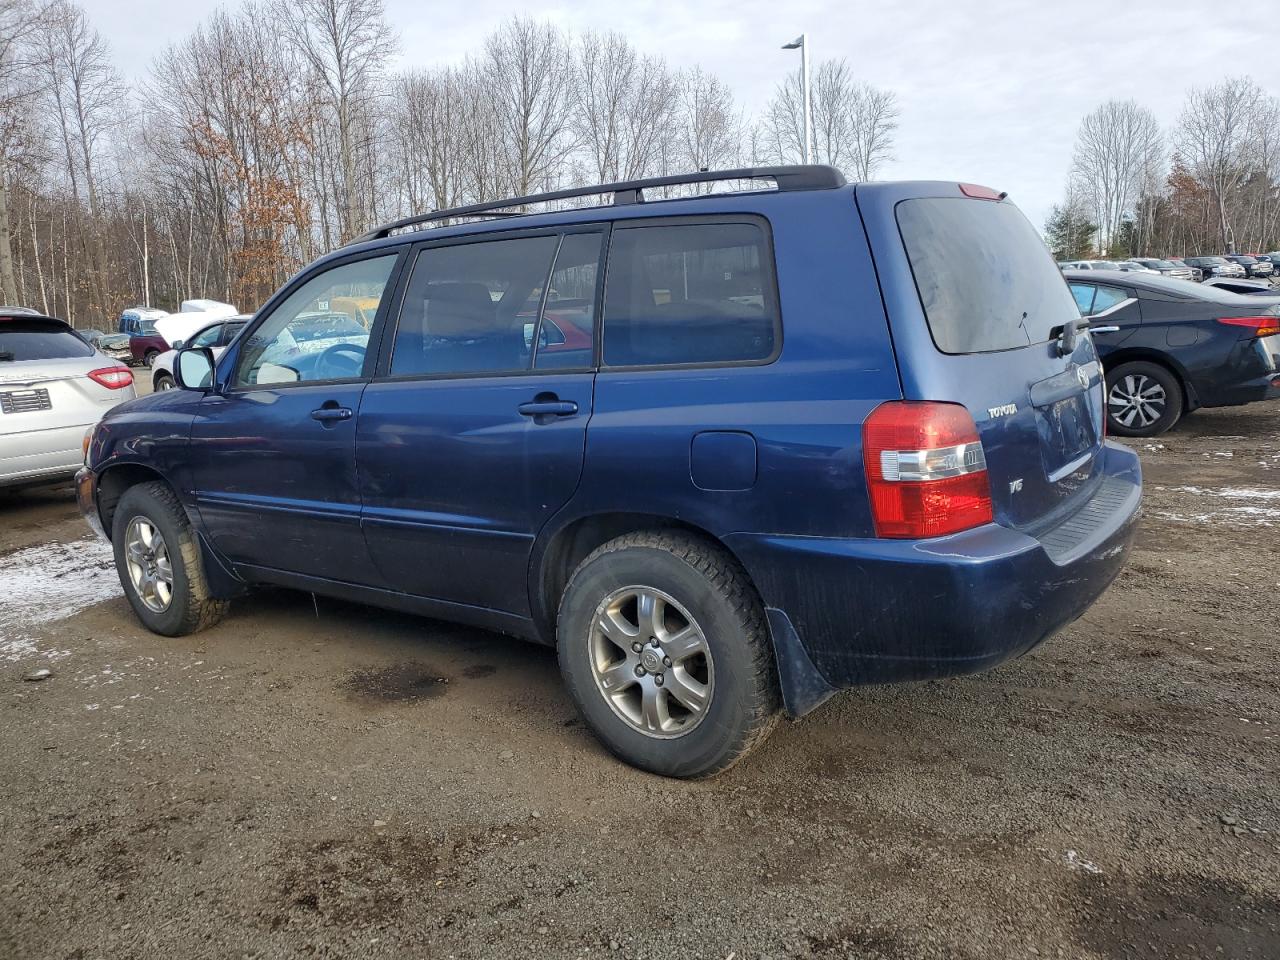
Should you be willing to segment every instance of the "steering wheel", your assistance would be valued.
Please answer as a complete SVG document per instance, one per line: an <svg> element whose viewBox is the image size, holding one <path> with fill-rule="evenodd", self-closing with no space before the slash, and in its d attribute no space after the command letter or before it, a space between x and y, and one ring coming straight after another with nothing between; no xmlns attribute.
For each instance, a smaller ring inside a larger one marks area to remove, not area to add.
<svg viewBox="0 0 1280 960"><path fill-rule="evenodd" d="M359 376L362 370L366 353L366 346L354 343L338 343L327 348L317 356L314 366L314 379L341 379Z"/></svg>

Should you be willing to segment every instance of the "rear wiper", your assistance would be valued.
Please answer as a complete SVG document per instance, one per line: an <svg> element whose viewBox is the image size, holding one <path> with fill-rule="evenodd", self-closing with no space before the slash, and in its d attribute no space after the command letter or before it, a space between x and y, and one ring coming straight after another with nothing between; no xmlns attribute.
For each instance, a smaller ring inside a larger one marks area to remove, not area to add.
<svg viewBox="0 0 1280 960"><path fill-rule="evenodd" d="M1107 333L1119 331L1119 326L1094 326L1094 323L1113 315L1137 302L1135 298L1126 298L1100 313L1084 316L1069 322L1051 332L1058 331L1058 354L1063 357L1071 355L1074 351L1078 333L1086 330L1093 333Z"/></svg>

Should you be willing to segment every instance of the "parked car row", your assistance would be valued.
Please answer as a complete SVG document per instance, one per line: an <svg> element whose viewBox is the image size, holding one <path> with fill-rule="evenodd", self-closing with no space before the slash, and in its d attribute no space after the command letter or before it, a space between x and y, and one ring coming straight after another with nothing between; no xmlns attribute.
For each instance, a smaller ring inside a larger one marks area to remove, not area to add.
<svg viewBox="0 0 1280 960"><path fill-rule="evenodd" d="M1098 270L1156 274L1199 282L1214 278L1231 279L1251 278L1269 280L1280 271L1280 252L1260 255L1240 255L1206 256L1182 258L1159 258L1137 257L1119 261L1107 260L1091 260L1059 261L1059 267L1064 270Z"/></svg>

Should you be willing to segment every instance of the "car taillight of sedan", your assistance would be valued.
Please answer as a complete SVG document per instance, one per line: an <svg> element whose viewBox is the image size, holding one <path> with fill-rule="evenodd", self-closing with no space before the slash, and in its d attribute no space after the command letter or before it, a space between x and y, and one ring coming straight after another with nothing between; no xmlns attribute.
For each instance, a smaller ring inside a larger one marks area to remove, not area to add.
<svg viewBox="0 0 1280 960"><path fill-rule="evenodd" d="M121 366L113 366L92 370L87 374L90 379L102 386L112 390L122 389L129 386L133 383L133 375L127 367Z"/></svg>

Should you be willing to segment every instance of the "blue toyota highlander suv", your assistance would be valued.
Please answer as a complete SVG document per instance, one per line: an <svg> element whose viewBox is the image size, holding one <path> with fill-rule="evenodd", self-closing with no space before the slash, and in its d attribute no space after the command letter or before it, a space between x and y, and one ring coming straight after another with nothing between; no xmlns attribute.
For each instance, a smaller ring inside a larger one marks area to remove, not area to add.
<svg viewBox="0 0 1280 960"><path fill-rule="evenodd" d="M651 179L475 205L390 224L305 268L267 303L216 363L208 350L182 350L175 366L180 388L116 407L91 435L77 489L86 518L110 539L127 598L147 628L170 637L209 627L252 584L276 584L467 623L557 646L566 686L595 734L620 759L666 776L706 776L726 768L765 736L780 712L800 717L841 687L975 672L1026 652L1085 611L1123 567L1139 510L1141 479L1136 455L1104 438L1102 368L1070 291L1034 229L1002 193L955 182L848 184L833 168L784 166ZM544 213L527 212L539 202L598 195L613 203ZM737 191L688 196L687 186L717 181ZM373 321L352 322L356 302Z"/></svg>

